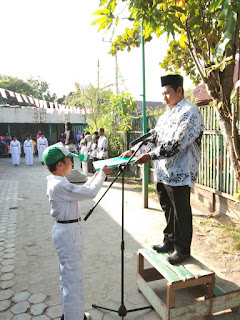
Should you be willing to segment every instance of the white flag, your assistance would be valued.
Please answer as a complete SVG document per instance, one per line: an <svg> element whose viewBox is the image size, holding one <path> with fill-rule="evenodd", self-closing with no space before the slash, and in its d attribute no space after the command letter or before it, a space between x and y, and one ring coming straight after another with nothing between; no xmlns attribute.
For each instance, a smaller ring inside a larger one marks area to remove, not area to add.
<svg viewBox="0 0 240 320"><path fill-rule="evenodd" d="M18 102L21 103L23 102L23 100L20 94L19 93L15 93L16 97Z"/></svg>
<svg viewBox="0 0 240 320"><path fill-rule="evenodd" d="M39 100L40 102L40 108L44 108L44 101L43 100Z"/></svg>
<svg viewBox="0 0 240 320"><path fill-rule="evenodd" d="M26 96L22 94L22 96L23 100L27 103L29 103L27 96Z"/></svg>
<svg viewBox="0 0 240 320"><path fill-rule="evenodd" d="M43 100L45 101L43 101L44 109L48 109L47 101Z"/></svg>
<svg viewBox="0 0 240 320"><path fill-rule="evenodd" d="M28 97L28 98L31 104L35 104L33 97L29 96Z"/></svg>
<svg viewBox="0 0 240 320"><path fill-rule="evenodd" d="M0 92L3 98L8 99L7 95L6 94L5 89L1 88L0 87Z"/></svg>
<svg viewBox="0 0 240 320"><path fill-rule="evenodd" d="M16 97L14 92L13 92L9 90L8 91L10 96L15 98Z"/></svg>
<svg viewBox="0 0 240 320"><path fill-rule="evenodd" d="M40 104L38 99L36 98L34 98L35 104L38 108Z"/></svg>

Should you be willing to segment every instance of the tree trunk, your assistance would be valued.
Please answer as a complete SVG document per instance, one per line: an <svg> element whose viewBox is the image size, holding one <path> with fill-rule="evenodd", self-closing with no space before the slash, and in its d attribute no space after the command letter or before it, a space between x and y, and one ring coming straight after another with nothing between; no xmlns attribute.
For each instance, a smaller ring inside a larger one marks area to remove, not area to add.
<svg viewBox="0 0 240 320"><path fill-rule="evenodd" d="M221 132L223 135L229 154L231 165L236 175L236 179L240 182L240 140L237 126L236 125L238 114L237 115L234 107L233 111L231 107L230 97L233 87L233 81L234 67L235 63L230 65L226 67L223 73L218 70L213 71L211 75L207 80L206 84L209 92L214 101L214 105L218 120Z"/></svg>
<svg viewBox="0 0 240 320"><path fill-rule="evenodd" d="M217 110L217 114L218 122L219 123L221 132L224 138L224 141L226 144L230 159L231 165L235 173L236 177L237 180L240 181L240 160L237 155L236 149L236 145L238 145L238 141L236 140L239 140L238 132L233 137L232 133L234 129L235 132L238 128L233 128L231 127L235 124L231 123L229 125L229 122L225 121L218 110L216 101L215 103L215 110ZM239 152L239 148L237 151Z"/></svg>

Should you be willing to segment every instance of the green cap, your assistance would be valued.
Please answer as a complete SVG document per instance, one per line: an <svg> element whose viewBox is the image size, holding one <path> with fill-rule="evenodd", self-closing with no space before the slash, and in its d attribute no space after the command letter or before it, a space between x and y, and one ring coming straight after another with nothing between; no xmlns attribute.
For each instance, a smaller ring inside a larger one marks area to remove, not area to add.
<svg viewBox="0 0 240 320"><path fill-rule="evenodd" d="M44 162L47 166L55 163L65 158L66 157L77 157L77 155L70 152L69 151L61 142L59 142L46 148L43 153L42 157Z"/></svg>

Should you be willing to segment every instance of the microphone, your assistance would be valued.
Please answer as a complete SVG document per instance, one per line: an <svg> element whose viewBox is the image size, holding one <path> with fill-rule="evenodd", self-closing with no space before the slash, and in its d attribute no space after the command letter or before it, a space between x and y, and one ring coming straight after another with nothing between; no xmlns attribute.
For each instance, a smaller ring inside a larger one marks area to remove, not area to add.
<svg viewBox="0 0 240 320"><path fill-rule="evenodd" d="M142 141L144 141L152 135L153 135L157 132L153 129L151 130L145 134L138 138L134 140L130 143L131 145L132 146L133 146Z"/></svg>

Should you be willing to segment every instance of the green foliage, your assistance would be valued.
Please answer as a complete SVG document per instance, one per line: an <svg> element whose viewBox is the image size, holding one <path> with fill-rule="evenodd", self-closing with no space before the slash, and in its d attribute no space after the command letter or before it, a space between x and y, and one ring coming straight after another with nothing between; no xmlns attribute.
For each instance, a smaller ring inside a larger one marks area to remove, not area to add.
<svg viewBox="0 0 240 320"><path fill-rule="evenodd" d="M137 107L129 93L122 92L120 95L113 95L111 89L107 88L96 88L91 84L87 86L82 86L78 83L76 83L76 92L71 92L65 99L65 103L71 105L72 105L86 109L87 115L88 131L93 132L97 130L101 127L104 127L106 135L109 141L109 156L118 156L122 151L123 143L118 133L120 131L125 131L131 129L130 120L134 111ZM87 113L90 109L94 110L91 114Z"/></svg>
<svg viewBox="0 0 240 320"><path fill-rule="evenodd" d="M2 88L15 92L26 95L32 96L36 98L48 101L54 101L56 98L56 94L51 94L49 90L49 86L46 81L42 81L39 79L35 79L31 78L25 81L16 77L13 77L4 75L0 75L0 88ZM12 100L15 98L11 99Z"/></svg>
<svg viewBox="0 0 240 320"><path fill-rule="evenodd" d="M240 140L236 123L239 106L239 100L236 108L232 108L231 96L233 88L233 78L235 63L240 51L240 0L151 0L105 0L100 2L100 7L106 10L94 12L100 16L105 25L101 23L101 28L106 29L115 28L121 18L116 9L116 5L121 3L127 5L129 14L128 20L132 22L132 28L126 29L124 34L116 38L112 45L110 53L115 54L117 50L129 50L135 46L139 46L139 38L138 31L141 24L143 24L143 34L145 41L150 40L154 33L158 38L165 32L169 46L166 56L160 66L170 73L179 73L183 68L197 86L202 79L207 86L208 91L214 101L214 105L219 116L219 123L227 144L232 166L239 181L240 181Z"/></svg>
<svg viewBox="0 0 240 320"><path fill-rule="evenodd" d="M151 108L146 107L146 112L147 116L156 116L158 117L162 115L166 110L166 108L164 108L164 109L159 106L160 107L158 107L153 110L149 109Z"/></svg>
<svg viewBox="0 0 240 320"><path fill-rule="evenodd" d="M64 102L70 105L83 108L87 113L87 120L90 127L94 131L98 129L99 127L103 126L103 121L105 121L106 112L105 108L110 104L110 96L112 95L112 91L108 87L102 88L98 88L90 84L86 86L82 86L78 83L75 83L76 91L71 93L65 98ZM88 110L95 111L91 114L88 114Z"/></svg>
<svg viewBox="0 0 240 320"><path fill-rule="evenodd" d="M201 78L198 72L197 67L193 60L184 46L181 45L180 41L172 40L169 44L169 49L167 50L167 54L162 63L160 63L160 66L167 71L177 74L182 67L186 73L195 84L197 85L201 82Z"/></svg>
<svg viewBox="0 0 240 320"><path fill-rule="evenodd" d="M129 93L124 91L119 95L113 95L110 97L111 105L107 109L112 116L113 123L113 127L118 128L118 130L122 131L126 131L131 130L131 124L130 124L132 116L137 107L133 99Z"/></svg>
<svg viewBox="0 0 240 320"><path fill-rule="evenodd" d="M227 56L227 49L231 48L233 39L238 25L237 15L240 11L240 2L235 0L211 0L207 1L199 0L155 0L151 1L143 0L131 0L127 3L129 11L129 15L128 19L132 22L132 29L127 28L124 34L118 36L112 44L110 53L114 55L119 50L126 48L129 52L132 47L139 46L139 28L142 20L144 23L144 31L145 41L150 41L152 38L152 34L159 36L166 32L168 38L172 37L167 55L161 65L167 71L176 73L182 67L193 81L198 84L201 78L208 77L205 68L219 63ZM99 24L101 29L108 29L119 23L119 14L115 13L117 3L126 1L112 0L100 1L100 9L93 13L101 16L100 21L96 20L92 24Z"/></svg>

